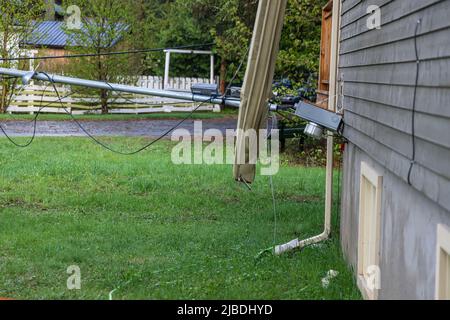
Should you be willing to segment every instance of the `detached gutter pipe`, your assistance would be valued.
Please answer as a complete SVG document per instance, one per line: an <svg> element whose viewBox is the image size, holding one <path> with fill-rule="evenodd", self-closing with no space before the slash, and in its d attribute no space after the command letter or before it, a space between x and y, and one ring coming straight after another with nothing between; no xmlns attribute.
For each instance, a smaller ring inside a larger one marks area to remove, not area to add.
<svg viewBox="0 0 450 320"><path fill-rule="evenodd" d="M324 229L322 233L316 236L303 240L296 239L286 244L277 246L274 249L274 253L278 255L296 249L300 249L328 240L331 234L331 222L333 203L333 187L334 143L333 133L329 131L327 133L327 159L326 182L325 216ZM332 26L331 45L332 49L330 65L330 85L328 105L328 110L334 112L336 106L338 90L337 86L338 72L340 24L341 1L333 1L333 15Z"/></svg>
<svg viewBox="0 0 450 320"><path fill-rule="evenodd" d="M331 234L331 220L332 214L333 196L333 168L334 156L333 152L334 140L332 132L328 132L327 143L327 160L326 189L325 210L325 214L324 231L318 235L304 240L296 239L288 243L281 245L276 246L274 249L274 254L279 255L293 250L300 249L325 241L329 239Z"/></svg>
<svg viewBox="0 0 450 320"><path fill-rule="evenodd" d="M136 94L141 95L154 96L196 102L209 102L213 104L224 104L231 107L240 108L240 100L221 97L214 97L186 92L182 92L163 90L151 89L125 85L105 83L106 82L88 80L54 75L48 75L37 72L23 71L14 69L0 68L0 75L4 75L13 77L22 78L24 82L33 80L37 80L49 82L50 80L54 83L87 87L95 89L100 89L112 91Z"/></svg>

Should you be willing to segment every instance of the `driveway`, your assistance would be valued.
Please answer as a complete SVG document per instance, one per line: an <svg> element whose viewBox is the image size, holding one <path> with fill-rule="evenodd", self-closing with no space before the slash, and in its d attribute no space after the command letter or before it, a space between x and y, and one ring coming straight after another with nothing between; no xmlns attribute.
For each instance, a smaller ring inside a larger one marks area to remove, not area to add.
<svg viewBox="0 0 450 320"><path fill-rule="evenodd" d="M80 121L81 125L91 134L95 136L115 136L138 137L159 137L178 124L180 120L135 120L131 121ZM71 121L37 121L37 127L36 136L41 137L82 137L86 135L84 133L77 124ZM207 120L188 120L179 127L181 129L186 129L193 134L194 132L194 122L200 122L204 133L207 129L217 129L224 133L228 129L237 129L237 119L209 119ZM27 137L32 135L34 123L29 121L2 121L0 124L8 134L13 137Z"/></svg>

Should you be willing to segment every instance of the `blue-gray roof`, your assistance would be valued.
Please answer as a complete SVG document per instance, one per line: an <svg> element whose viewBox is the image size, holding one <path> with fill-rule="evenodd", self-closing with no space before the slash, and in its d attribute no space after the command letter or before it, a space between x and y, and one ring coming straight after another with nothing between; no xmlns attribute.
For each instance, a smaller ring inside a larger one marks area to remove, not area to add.
<svg viewBox="0 0 450 320"><path fill-rule="evenodd" d="M45 21L41 22L36 22L36 23L30 36L22 41L22 44L27 45L42 47L46 47L61 48L67 47L86 46L86 44L78 43L77 38L72 35L67 34L65 30L65 22L61 21ZM121 39L121 37L114 40L111 46L115 46ZM127 29L129 28L123 25L117 25L118 30L123 29Z"/></svg>

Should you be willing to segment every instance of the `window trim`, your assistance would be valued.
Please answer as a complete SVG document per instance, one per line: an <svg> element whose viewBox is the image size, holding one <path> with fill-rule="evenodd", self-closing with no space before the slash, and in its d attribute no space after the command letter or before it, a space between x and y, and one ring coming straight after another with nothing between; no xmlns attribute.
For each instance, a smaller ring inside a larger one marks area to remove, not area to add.
<svg viewBox="0 0 450 320"><path fill-rule="evenodd" d="M436 278L436 300L450 299L450 297L443 297L442 287L441 287L444 281L450 282L450 279L442 279L442 277L450 277L450 271L449 273L450 266L446 264L448 263L450 255L450 227L440 224L439 224L437 228L437 241ZM447 255L447 261L441 261L442 257L442 252L445 252ZM449 285L447 282L445 285ZM444 270L441 268L445 268Z"/></svg>
<svg viewBox="0 0 450 320"><path fill-rule="evenodd" d="M378 300L379 294L379 289L372 289L368 287L365 275L366 271L364 268L370 266L365 266L364 262L366 255L364 241L365 243L365 214L363 206L365 194L364 186L365 180L375 187L375 215L376 223L374 227L375 229L375 257L372 257L375 266L379 266L380 262L381 218L382 195L383 177L376 172L373 168L369 166L366 162L361 162L360 187L359 219L358 248L358 259L357 282L360 290L366 300Z"/></svg>

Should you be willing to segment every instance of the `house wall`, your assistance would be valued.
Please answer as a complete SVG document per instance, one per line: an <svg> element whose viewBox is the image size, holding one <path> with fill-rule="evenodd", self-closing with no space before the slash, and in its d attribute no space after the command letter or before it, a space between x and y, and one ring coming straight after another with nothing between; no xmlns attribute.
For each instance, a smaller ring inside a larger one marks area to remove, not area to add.
<svg viewBox="0 0 450 320"><path fill-rule="evenodd" d="M382 198L381 239L381 285L380 298L433 299L435 288L436 246L437 223L450 224L450 18L450 0L343 0L341 11L341 37L339 71L344 97L339 100L343 107L346 125L344 133L349 142L345 156L342 219L342 244L347 258L356 270L358 235L360 161L367 161L385 178ZM415 131L416 137L416 160L411 177L411 187L408 183L408 173L413 155L412 136L413 107L417 67L414 42L417 22L421 18L421 23L418 29L417 44L420 61L416 97ZM369 30L367 26L367 8L371 5L378 5L381 10L381 29Z"/></svg>
<svg viewBox="0 0 450 320"><path fill-rule="evenodd" d="M55 73L59 74L64 73L65 69L69 63L69 59L50 59L48 60L42 60L39 62L39 66L38 70L42 70L51 73ZM71 53L64 49L46 48L41 48L37 50L39 56L63 56Z"/></svg>
<svg viewBox="0 0 450 320"><path fill-rule="evenodd" d="M442 223L450 226L450 213L407 184L390 171L374 160L366 153L353 144L349 144L345 154L345 168L343 205L341 223L342 227L341 238L344 252L352 267L357 271L357 252L358 234L360 169L362 160L372 166L383 178L381 221L380 261L381 281L380 299L435 299L436 242L436 236L437 224Z"/></svg>

